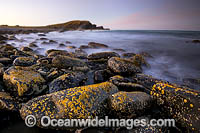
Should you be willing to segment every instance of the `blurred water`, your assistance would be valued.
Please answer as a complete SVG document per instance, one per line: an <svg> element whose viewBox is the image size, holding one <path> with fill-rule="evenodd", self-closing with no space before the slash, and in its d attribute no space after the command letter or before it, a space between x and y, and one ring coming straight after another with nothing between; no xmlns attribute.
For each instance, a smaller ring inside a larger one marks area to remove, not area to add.
<svg viewBox="0 0 200 133"><path fill-rule="evenodd" d="M81 45L86 45L92 41L106 44L111 48L107 49L91 49L87 50L88 54L96 52L106 51L110 51L115 48L121 48L126 50L126 52L134 52L132 53L146 52L150 53L154 58L147 61L151 64L151 69L144 70L144 73L149 74L157 78L159 78L174 82L176 82L175 79L180 81L184 78L200 78L200 63L199 59L200 55L200 44L196 44L186 41L190 41L194 39L200 39L200 32L195 31L120 31L114 30L116 31L71 31L59 33L57 32L53 32L46 34L45 38L54 40L58 42L58 44L52 44L47 45L41 44L44 41L39 40L41 37L36 34L20 35L15 36L22 42L11 41L8 43L15 43L15 46L20 47L25 46L32 42L36 41L36 43L41 49L39 50L40 54L44 54L46 50L54 48L55 49L65 49L70 51L70 49L58 47L59 43L64 43L69 40L73 44L65 44L68 45L72 45L78 47Z"/></svg>

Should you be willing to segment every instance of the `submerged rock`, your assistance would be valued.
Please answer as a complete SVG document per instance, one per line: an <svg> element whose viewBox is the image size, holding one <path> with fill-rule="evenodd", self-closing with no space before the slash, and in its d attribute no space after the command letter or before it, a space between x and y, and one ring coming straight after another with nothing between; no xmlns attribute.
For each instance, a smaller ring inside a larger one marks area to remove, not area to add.
<svg viewBox="0 0 200 133"><path fill-rule="evenodd" d="M35 47L33 48L38 47L35 43L31 43L30 42L29 47Z"/></svg>
<svg viewBox="0 0 200 133"><path fill-rule="evenodd" d="M12 95L19 96L28 96L41 93L46 87L45 82L45 81L41 75L37 72L34 71L29 68L21 67L12 67L5 71L3 78L5 84L7 88L5 89L10 92L14 94Z"/></svg>
<svg viewBox="0 0 200 133"><path fill-rule="evenodd" d="M18 109L19 104L15 99L10 96L11 95L5 92L0 92L0 111L17 111Z"/></svg>
<svg viewBox="0 0 200 133"><path fill-rule="evenodd" d="M30 57L20 57L16 58L13 62L13 65L16 66L22 66L26 67L27 66L31 66L35 64L36 62L34 58Z"/></svg>
<svg viewBox="0 0 200 133"><path fill-rule="evenodd" d="M191 131L195 132L195 131L199 132L200 130L199 124L200 122L200 110L199 112L200 106L200 93L198 90L194 90L186 87L175 84L172 84L166 81L158 79L156 79L151 76L146 75L142 74L137 74L135 78L139 84L141 84L150 90L149 91L149 92L157 102L157 103L169 116L175 119L177 123L179 123L182 127L187 129L187 132Z"/></svg>
<svg viewBox="0 0 200 133"><path fill-rule="evenodd" d="M96 116L103 117L105 117L106 109L107 102L106 101L109 96L117 92L118 92L118 90L116 86L111 83L107 82L97 84L79 87L71 88L66 90L60 91L46 95L35 98L29 101L24 105L22 107L20 111L21 116L24 120L28 115L33 115L36 117L37 123L38 126L42 127L40 119L44 116L49 116L52 120L53 118L58 119L86 119L90 117L93 118ZM52 127L55 128L62 128L60 127Z"/></svg>
<svg viewBox="0 0 200 133"><path fill-rule="evenodd" d="M124 74L133 75L137 73L141 73L141 69L138 67L131 61L127 59L122 59L118 57L113 57L109 59L108 62L108 67L114 72L120 74Z"/></svg>
<svg viewBox="0 0 200 133"><path fill-rule="evenodd" d="M120 57L119 54L118 54L114 52L98 52L100 53L96 53L90 54L87 58L90 60L94 60L103 59L107 59L107 60L111 58L112 57Z"/></svg>
<svg viewBox="0 0 200 133"><path fill-rule="evenodd" d="M73 58L66 56L57 56L55 57L54 57L52 61L52 65L57 68L64 69L68 68L69 67L83 67L87 65L81 60L77 58Z"/></svg>
<svg viewBox="0 0 200 133"><path fill-rule="evenodd" d="M142 115L145 111L147 109L151 106L152 102L151 96L146 93L137 91L133 92L119 92L114 94L110 97L109 102L110 108L117 118L133 118L137 116Z"/></svg>
<svg viewBox="0 0 200 133"><path fill-rule="evenodd" d="M71 72L73 73L68 73L61 76L52 81L49 86L49 93L51 93L62 90L66 89L80 86L84 85L84 84L87 79L86 75L84 73L80 72Z"/></svg>
<svg viewBox="0 0 200 133"><path fill-rule="evenodd" d="M108 48L108 46L104 44L93 42L89 42L88 45L89 47L94 48Z"/></svg>
<svg viewBox="0 0 200 133"><path fill-rule="evenodd" d="M150 65L148 64L143 56L139 54L137 54L129 59L132 61L133 61L133 63L137 66L141 68L143 66L150 67Z"/></svg>

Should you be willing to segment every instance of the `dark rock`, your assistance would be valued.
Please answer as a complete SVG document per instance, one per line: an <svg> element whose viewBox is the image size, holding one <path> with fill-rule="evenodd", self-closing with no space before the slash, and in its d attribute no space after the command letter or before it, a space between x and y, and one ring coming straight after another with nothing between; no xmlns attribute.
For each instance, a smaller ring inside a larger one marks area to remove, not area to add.
<svg viewBox="0 0 200 133"><path fill-rule="evenodd" d="M89 60L93 60L104 59L108 60L109 59L112 57L120 57L119 54L118 54L114 52L98 52L100 53L95 53L91 54L87 57Z"/></svg>
<svg viewBox="0 0 200 133"><path fill-rule="evenodd" d="M44 34L38 34L38 36L47 36Z"/></svg>
<svg viewBox="0 0 200 133"><path fill-rule="evenodd" d="M137 54L133 53L123 53L122 56L125 57L129 58L135 56Z"/></svg>
<svg viewBox="0 0 200 133"><path fill-rule="evenodd" d="M57 69L55 70L54 70L50 73L48 74L47 79L49 81L51 81L55 79L64 74L64 72L58 69Z"/></svg>
<svg viewBox="0 0 200 133"><path fill-rule="evenodd" d="M82 86L83 86L85 82L87 79L87 78L84 73L78 72L71 72L73 73L68 73L61 76L51 82L49 86L49 93L51 93L62 90L75 87Z"/></svg>
<svg viewBox="0 0 200 133"><path fill-rule="evenodd" d="M19 50L26 52L25 51L31 52L34 51L30 48L28 47L23 47Z"/></svg>
<svg viewBox="0 0 200 133"><path fill-rule="evenodd" d="M130 58L129 58L136 66L141 68L142 66L149 67L151 66L148 64L143 56L139 54L136 54L136 55Z"/></svg>
<svg viewBox="0 0 200 133"><path fill-rule="evenodd" d="M49 43L57 43L57 42L53 40L49 40Z"/></svg>
<svg viewBox="0 0 200 133"><path fill-rule="evenodd" d="M10 51L17 50L15 47L9 44L5 44L7 45L2 45L0 48L1 53L2 52L6 52Z"/></svg>
<svg viewBox="0 0 200 133"><path fill-rule="evenodd" d="M200 40L192 40L192 43L200 43Z"/></svg>
<svg viewBox="0 0 200 133"><path fill-rule="evenodd" d="M134 118L143 114L147 108L148 109L151 106L152 102L151 96L146 93L137 91L135 92L119 92L112 95L109 100L109 104L110 108L117 118Z"/></svg>
<svg viewBox="0 0 200 133"><path fill-rule="evenodd" d="M84 51L80 49L76 49L75 52L75 57L78 58L83 59L87 59L88 54Z"/></svg>
<svg viewBox="0 0 200 133"><path fill-rule="evenodd" d="M69 56L70 54L70 53L64 50L53 50L50 52L47 51L46 53L48 53L48 57L54 57L58 55Z"/></svg>
<svg viewBox="0 0 200 133"><path fill-rule="evenodd" d="M61 44L60 42L59 47L65 47L66 45L62 43Z"/></svg>
<svg viewBox="0 0 200 133"><path fill-rule="evenodd" d="M41 58L37 60L37 64L43 66L51 66L52 62L52 60L53 58L44 57L42 58Z"/></svg>
<svg viewBox="0 0 200 133"><path fill-rule="evenodd" d="M137 73L141 73L141 69L138 67L131 61L127 59L122 59L118 57L113 57L109 59L108 62L108 67L114 72L118 74L122 74L122 75L124 74L133 75Z"/></svg>
<svg viewBox="0 0 200 133"><path fill-rule="evenodd" d="M106 81L112 76L114 75L108 70L106 69L104 70L99 70L95 71L94 75L94 79L95 83L105 82Z"/></svg>
<svg viewBox="0 0 200 133"><path fill-rule="evenodd" d="M86 45L82 45L78 48L81 49L85 49L92 48L90 46Z"/></svg>
<svg viewBox="0 0 200 133"><path fill-rule="evenodd" d="M125 52L127 51L123 49L113 49L114 51Z"/></svg>
<svg viewBox="0 0 200 133"><path fill-rule="evenodd" d="M30 42L29 47L34 47L32 48L38 47L35 43L31 43Z"/></svg>
<svg viewBox="0 0 200 133"><path fill-rule="evenodd" d="M37 124L37 126L42 127L41 125L41 121L40 121L43 116L48 116L53 119L88 119L90 116L92 120L94 118L97 116L100 118L105 117L107 108L106 107L107 104L106 99L111 95L117 92L118 92L118 90L116 86L111 83L107 82L86 86L71 88L66 90L60 91L46 95L35 98L29 101L24 105L22 107L20 111L20 112L22 119L25 119L27 115L32 115L36 116ZM52 127L47 127L50 128L54 128ZM35 109L35 105L37 105L36 107ZM55 127L58 128L60 127Z"/></svg>
<svg viewBox="0 0 200 133"><path fill-rule="evenodd" d="M46 87L45 82L45 81L41 75L37 72L30 69L31 68L19 67L12 67L5 71L3 78L5 84L7 88L5 89L10 92L14 94L12 95L19 96L28 96L41 93Z"/></svg>
<svg viewBox="0 0 200 133"><path fill-rule="evenodd" d="M41 38L39 39L41 40L48 40L48 39L43 37Z"/></svg>
<svg viewBox="0 0 200 133"><path fill-rule="evenodd" d="M7 64L11 64L12 62L13 61L9 58L3 57L4 58L0 58L0 63L7 65Z"/></svg>
<svg viewBox="0 0 200 133"><path fill-rule="evenodd" d="M141 74L137 74L135 78L136 81L140 84L146 87L149 91L149 92L157 102L157 103L168 115L174 119L175 119L176 123L181 125L181 127L186 128L187 132L191 131L193 132L197 131L198 133L200 130L200 128L198 123L200 123L200 113L199 109L200 105L200 101L199 96L200 98L200 92L197 90L192 89L187 87L178 85L176 84L172 84L166 81L154 78L152 76Z"/></svg>
<svg viewBox="0 0 200 133"><path fill-rule="evenodd" d="M96 48L108 48L108 46L104 44L93 42L89 42L88 45L89 47Z"/></svg>
<svg viewBox="0 0 200 133"><path fill-rule="evenodd" d="M15 99L11 97L9 93L4 92L0 92L0 111L18 111L18 108L19 104Z"/></svg>
<svg viewBox="0 0 200 133"><path fill-rule="evenodd" d="M34 58L30 57L20 57L16 58L13 62L13 65L16 66L25 66L23 67L31 66L35 64L36 64L36 62Z"/></svg>
<svg viewBox="0 0 200 133"><path fill-rule="evenodd" d="M112 77L111 77L109 81L116 85L120 91L128 91L126 92L135 91L141 91L148 92L145 87L139 84L135 83L135 81L131 78L123 77L119 75L117 75Z"/></svg>
<svg viewBox="0 0 200 133"><path fill-rule="evenodd" d="M81 60L77 58L73 58L66 56L57 56L55 57L54 57L52 61L52 65L57 68L64 69L66 69L70 67L76 67L74 66L79 67L83 67L87 65Z"/></svg>
<svg viewBox="0 0 200 133"><path fill-rule="evenodd" d="M67 44L73 44L69 41L64 42Z"/></svg>
<svg viewBox="0 0 200 133"><path fill-rule="evenodd" d="M1 41L9 39L5 37L1 35L0 35L0 41Z"/></svg>

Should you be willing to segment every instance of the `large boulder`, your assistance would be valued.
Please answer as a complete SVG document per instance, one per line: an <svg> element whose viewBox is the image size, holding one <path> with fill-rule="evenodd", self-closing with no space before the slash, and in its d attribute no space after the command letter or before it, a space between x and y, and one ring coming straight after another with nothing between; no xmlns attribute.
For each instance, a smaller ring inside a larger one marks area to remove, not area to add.
<svg viewBox="0 0 200 133"><path fill-rule="evenodd" d="M22 107L20 111L21 116L24 120L28 115L33 115L35 116L37 121L37 125L41 127L41 121L40 121L43 116L48 116L52 119L86 119L90 117L93 118L97 116L101 117L105 117L107 102L106 102L109 96L117 92L118 92L118 90L116 86L111 83L107 82L97 84L79 87L72 88L42 96L33 99L29 101L25 104ZM60 127L53 127L56 128L62 128Z"/></svg>
<svg viewBox="0 0 200 133"><path fill-rule="evenodd" d="M136 66L133 62L127 59L123 59L118 57L113 57L109 59L108 62L108 67L114 72L118 74L122 74L122 75L124 74L133 75L137 73L141 73L141 71L142 71L140 67Z"/></svg>
<svg viewBox="0 0 200 133"><path fill-rule="evenodd" d="M52 65L57 68L64 69L71 67L84 67L86 64L81 60L77 58L73 58L66 56L57 56L53 58L52 61Z"/></svg>
<svg viewBox="0 0 200 133"><path fill-rule="evenodd" d="M16 96L28 96L41 93L47 86L45 85L45 81L43 77L37 72L29 68L21 67L12 67L10 68L4 72L3 79L8 91L15 95Z"/></svg>
<svg viewBox="0 0 200 133"><path fill-rule="evenodd" d="M71 72L73 73L68 73L61 76L52 81L49 86L49 93L51 93L62 90L66 89L80 86L84 85L84 84L87 79L86 75L84 73L80 72Z"/></svg>
<svg viewBox="0 0 200 133"><path fill-rule="evenodd" d="M119 54L118 54L114 52L98 52L100 53L95 53L91 54L87 57L89 60L93 60L104 59L108 60L109 59L112 57L120 57Z"/></svg>
<svg viewBox="0 0 200 133"><path fill-rule="evenodd" d="M36 62L34 58L32 57L20 57L16 58L13 62L13 65L16 66L25 66L25 67L34 65Z"/></svg>
<svg viewBox="0 0 200 133"><path fill-rule="evenodd" d="M109 102L110 108L116 117L121 118L136 118L134 117L138 116L142 115L145 111L147 109L151 106L152 102L151 96L146 93L137 91L133 92L119 92L114 94L110 97Z"/></svg>
<svg viewBox="0 0 200 133"><path fill-rule="evenodd" d="M200 92L197 90L192 89L184 86L176 85L178 84L173 84L163 80L157 79L151 76L143 74L138 74L135 76L135 80L140 84L146 87L149 91L149 92L157 102L157 103L169 116L170 117L174 118L178 124L182 126L182 128L186 128L187 132L200 132L200 126L199 128L200 118L200 110L199 112L200 106Z"/></svg>
<svg viewBox="0 0 200 133"><path fill-rule="evenodd" d="M19 104L15 99L11 97L9 93L4 92L0 92L0 111L17 111L18 109Z"/></svg>

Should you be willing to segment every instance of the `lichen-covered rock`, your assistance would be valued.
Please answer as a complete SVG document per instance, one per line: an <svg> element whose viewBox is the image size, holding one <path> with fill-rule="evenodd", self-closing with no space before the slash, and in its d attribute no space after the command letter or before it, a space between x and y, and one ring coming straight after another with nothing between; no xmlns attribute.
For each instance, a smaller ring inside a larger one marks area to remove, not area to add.
<svg viewBox="0 0 200 133"><path fill-rule="evenodd" d="M46 87L45 82L45 81L41 75L37 72L36 72L29 68L21 67L12 67L8 69L4 72L3 79L5 84L7 88L6 89L14 95L19 96L28 96L41 93Z"/></svg>
<svg viewBox="0 0 200 133"><path fill-rule="evenodd" d="M151 96L146 93L137 91L133 92L119 92L112 95L109 100L109 104L110 108L117 118L133 118L137 116L142 115L145 111L147 109L151 106L152 102Z"/></svg>
<svg viewBox="0 0 200 133"><path fill-rule="evenodd" d="M24 105L22 107L20 111L21 116L24 120L28 115L33 115L36 117L37 121L37 125L41 127L40 119L44 116L48 116L53 119L53 118L58 119L86 119L89 117L94 118L95 116L104 117L105 117L106 114L105 114L107 102L106 102L108 97L118 91L117 87L111 83L107 82L104 82L104 83L85 86L72 88L66 90L60 91L46 95L35 98L29 101ZM55 127L58 128L60 127Z"/></svg>
<svg viewBox="0 0 200 133"><path fill-rule="evenodd" d="M128 58L132 57L136 55L135 53L123 53L122 56Z"/></svg>
<svg viewBox="0 0 200 133"><path fill-rule="evenodd" d="M53 58L52 58L45 57L41 58L37 60L37 64L41 66L49 66L49 68L52 64L52 60Z"/></svg>
<svg viewBox="0 0 200 133"><path fill-rule="evenodd" d="M101 52L97 53L93 53L88 56L88 59L91 60L105 59L107 59L107 60L111 58L112 57L120 57L119 54L118 54L114 52Z"/></svg>
<svg viewBox="0 0 200 133"><path fill-rule="evenodd" d="M108 48L108 46L104 44L93 42L89 42L88 45L89 46L92 48Z"/></svg>
<svg viewBox="0 0 200 133"><path fill-rule="evenodd" d="M77 47L75 46L67 46L68 49L75 49Z"/></svg>
<svg viewBox="0 0 200 133"><path fill-rule="evenodd" d="M71 72L73 73L68 73L61 76L52 81L49 86L49 93L51 93L62 90L66 89L80 86L84 85L84 84L87 79L86 75L84 73L80 72Z"/></svg>
<svg viewBox="0 0 200 133"><path fill-rule="evenodd" d="M192 89L182 86L176 84L172 84L166 81L154 78L151 76L146 75L142 74L137 74L135 78L136 81L144 86L149 89L150 93L157 102L157 103L169 116L175 119L177 123L179 123L182 127L187 129L188 131L199 132L200 132L200 126L199 128L200 118L200 92L197 90Z"/></svg>
<svg viewBox="0 0 200 133"><path fill-rule="evenodd" d="M148 92L145 87L141 85L136 83L132 78L123 77L119 75L118 75L111 77L109 81L116 85L120 91L128 91L126 92L135 91L141 91Z"/></svg>
<svg viewBox="0 0 200 133"><path fill-rule="evenodd" d="M137 54L129 59L132 61L133 61L136 66L140 67L144 66L149 67L151 66L148 64L143 56L139 54Z"/></svg>
<svg viewBox="0 0 200 133"><path fill-rule="evenodd" d="M52 61L52 65L57 68L64 69L68 68L69 67L83 67L87 65L81 60L77 58L73 58L66 56L57 56L53 58Z"/></svg>
<svg viewBox="0 0 200 133"><path fill-rule="evenodd" d="M70 54L70 53L64 50L55 50L51 52L48 54L48 57L54 57L60 55L65 56L69 56Z"/></svg>
<svg viewBox="0 0 200 133"><path fill-rule="evenodd" d="M19 104L15 99L10 96L11 95L5 92L0 92L0 111L17 111L18 109Z"/></svg>
<svg viewBox="0 0 200 133"><path fill-rule="evenodd" d="M15 50L17 49L13 46L9 44L5 44L7 45L2 45L0 48L1 53L2 52L6 52Z"/></svg>
<svg viewBox="0 0 200 133"><path fill-rule="evenodd" d="M127 59L122 59L118 57L113 57L109 59L108 62L108 67L114 72L118 74L122 74L122 75L124 74L133 75L137 73L141 73L141 69L138 67L131 61Z"/></svg>
<svg viewBox="0 0 200 133"><path fill-rule="evenodd" d="M31 66L35 64L36 62L34 58L30 57L20 57L16 58L13 62L13 65L16 66L22 66L26 67L27 66Z"/></svg>
<svg viewBox="0 0 200 133"><path fill-rule="evenodd" d="M87 59L88 54L84 51L80 49L75 49L75 57L78 58L83 59Z"/></svg>

